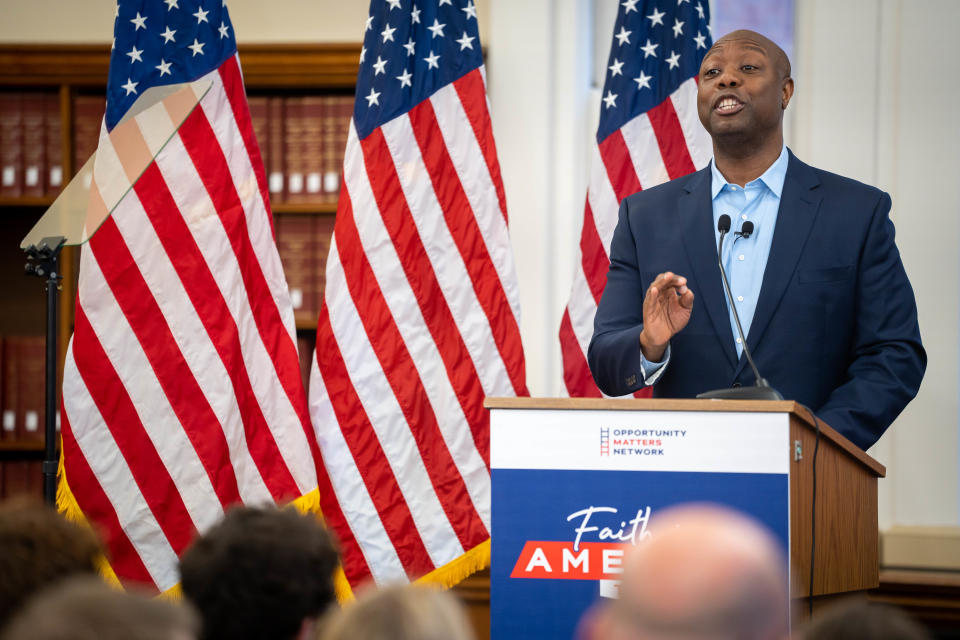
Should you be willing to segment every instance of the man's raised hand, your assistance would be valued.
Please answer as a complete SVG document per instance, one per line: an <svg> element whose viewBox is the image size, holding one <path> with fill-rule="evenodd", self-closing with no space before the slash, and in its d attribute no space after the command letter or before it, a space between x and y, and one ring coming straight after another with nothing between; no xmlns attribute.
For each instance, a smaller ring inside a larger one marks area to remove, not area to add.
<svg viewBox="0 0 960 640"><path fill-rule="evenodd" d="M687 286L687 278L669 272L659 274L647 290L643 304L643 329L640 336L640 345L643 355L649 362L660 362L671 338L687 325L692 311L694 294Z"/></svg>

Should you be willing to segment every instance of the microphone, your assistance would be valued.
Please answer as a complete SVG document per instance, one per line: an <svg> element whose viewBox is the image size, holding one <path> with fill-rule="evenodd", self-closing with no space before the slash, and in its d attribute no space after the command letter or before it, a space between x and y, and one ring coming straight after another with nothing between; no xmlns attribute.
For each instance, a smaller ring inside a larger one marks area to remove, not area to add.
<svg viewBox="0 0 960 640"><path fill-rule="evenodd" d="M705 392L697 395L698 398L750 399L759 400L783 400L782 395L770 386L766 380L761 376L751 356L724 268L722 250L724 238L731 228L731 220L729 215L724 214L719 217L717 228L720 235L718 246L718 263L722 278L723 285L734 317L735 323L744 352L755 377L755 385L751 387L725 388ZM746 221L735 235L747 238L753 233L754 227L752 222Z"/></svg>

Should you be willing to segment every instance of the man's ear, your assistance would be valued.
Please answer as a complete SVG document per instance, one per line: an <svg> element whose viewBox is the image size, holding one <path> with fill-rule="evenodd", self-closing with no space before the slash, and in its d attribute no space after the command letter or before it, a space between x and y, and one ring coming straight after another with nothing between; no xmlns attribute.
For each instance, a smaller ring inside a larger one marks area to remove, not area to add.
<svg viewBox="0 0 960 640"><path fill-rule="evenodd" d="M784 80L782 89L781 108L785 110L787 107L792 97L794 89L794 82L792 78L789 77Z"/></svg>

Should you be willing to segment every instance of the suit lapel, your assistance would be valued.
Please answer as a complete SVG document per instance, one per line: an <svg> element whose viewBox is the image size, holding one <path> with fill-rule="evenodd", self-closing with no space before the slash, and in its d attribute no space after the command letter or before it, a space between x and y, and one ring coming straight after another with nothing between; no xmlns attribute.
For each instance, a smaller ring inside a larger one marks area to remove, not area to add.
<svg viewBox="0 0 960 640"><path fill-rule="evenodd" d="M822 196L814 190L820 183L812 169L800 161L790 151L788 169L786 175L772 243L755 312L747 338L751 350L755 350L764 333L792 278L814 222ZM741 370L746 366L746 359L742 356L735 375L739 375Z"/></svg>
<svg viewBox="0 0 960 640"><path fill-rule="evenodd" d="M684 186L686 193L682 195L678 205L680 217L684 226L682 236L695 283L691 288L704 306L731 367L735 366L737 360L721 276L717 261L717 250L713 222L712 203L710 191L711 175L709 166L694 175Z"/></svg>

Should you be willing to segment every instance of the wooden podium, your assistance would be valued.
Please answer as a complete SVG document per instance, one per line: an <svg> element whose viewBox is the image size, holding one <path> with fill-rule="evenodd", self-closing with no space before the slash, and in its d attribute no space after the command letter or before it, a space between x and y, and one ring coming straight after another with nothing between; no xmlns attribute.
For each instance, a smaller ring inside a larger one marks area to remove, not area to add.
<svg viewBox="0 0 960 640"><path fill-rule="evenodd" d="M718 456L737 457L762 465L752 447L757 440L765 456L777 458L778 472L786 475L789 484L771 500L788 500L792 597L796 600L808 596L814 500L813 465L819 425L819 448L816 458L815 544L813 590L815 607L838 596L874 588L879 585L878 548L877 477L885 476L885 468L822 421L818 424L804 408L791 401L682 400L488 398L484 405L491 410L491 466L494 476L493 511L493 589L497 589L497 467L511 471L522 466L524 451L558 439L581 438L578 448L605 447L597 424L628 424L627 417L665 425L690 423L692 438L663 446L678 451L699 447L698 458L679 471L696 471L701 459L709 470L724 471L711 465L710 456L715 449ZM481 576L462 585L476 621L481 599L477 597L478 585L490 584L491 579ZM610 457L585 461L580 473L604 469ZM731 428L739 443L736 449L725 450L722 437ZM506 434L530 431L505 447L497 442ZM794 625L806 617L806 605L795 607ZM672 472L658 461L653 465L657 472ZM551 452L538 452L532 455L551 456ZM760 424L777 425L768 430ZM581 420L586 433L579 433ZM765 476L762 467L755 476ZM487 630L478 624L481 635ZM610 412L636 412L628 415ZM788 511L781 501L780 510Z"/></svg>

